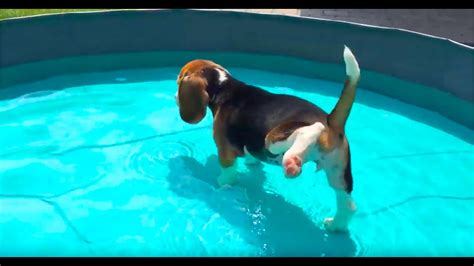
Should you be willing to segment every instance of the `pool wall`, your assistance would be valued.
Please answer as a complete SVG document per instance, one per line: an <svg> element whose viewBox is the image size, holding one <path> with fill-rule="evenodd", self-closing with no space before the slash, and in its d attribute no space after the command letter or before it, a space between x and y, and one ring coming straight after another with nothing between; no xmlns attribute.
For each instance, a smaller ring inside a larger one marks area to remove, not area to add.
<svg viewBox="0 0 474 266"><path fill-rule="evenodd" d="M147 67L180 66L190 59L205 56L227 67L246 67L316 78L323 78L339 82L344 79L344 66L342 58L343 45L348 45L354 52L362 69L361 87L435 111L474 130L474 48L445 39L398 29L377 27L337 21L279 15L269 15L229 11L191 10L124 10L46 15L4 20L0 21L0 89L15 84L62 74Z"/></svg>

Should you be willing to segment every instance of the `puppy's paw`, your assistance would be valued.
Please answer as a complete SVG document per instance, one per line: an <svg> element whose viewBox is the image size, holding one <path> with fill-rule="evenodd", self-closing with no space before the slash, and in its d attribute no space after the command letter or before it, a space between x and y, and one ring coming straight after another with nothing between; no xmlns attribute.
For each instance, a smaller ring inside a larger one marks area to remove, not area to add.
<svg viewBox="0 0 474 266"><path fill-rule="evenodd" d="M301 174L302 166L302 161L298 156L294 156L289 158L284 162L284 164L285 176L289 178L294 178L300 175Z"/></svg>
<svg viewBox="0 0 474 266"><path fill-rule="evenodd" d="M326 218L324 221L324 225L327 230L333 232L348 232L348 228L347 224L338 222L338 220L336 220L333 218Z"/></svg>

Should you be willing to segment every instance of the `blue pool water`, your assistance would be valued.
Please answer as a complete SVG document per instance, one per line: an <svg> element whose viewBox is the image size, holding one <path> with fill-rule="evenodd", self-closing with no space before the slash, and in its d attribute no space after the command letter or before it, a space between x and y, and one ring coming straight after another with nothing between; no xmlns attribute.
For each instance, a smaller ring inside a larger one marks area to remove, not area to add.
<svg viewBox="0 0 474 266"><path fill-rule="evenodd" d="M346 129L351 146L353 174L355 180L353 196L359 208L347 234L326 233L321 223L324 218L333 215L335 208L334 196L323 172L315 173L315 164L304 165L302 176L296 179L285 179L281 167L269 165L246 166L239 161L240 183L232 188L216 189L216 180L219 170L211 129L212 119L210 112L199 125L188 125L180 120L174 97L178 67L63 76L16 86L0 92L0 240L0 256L474 256L474 148L472 144L472 131L435 113L388 98L360 88ZM245 69L229 69L235 77L273 92L297 95L314 102L328 112L334 107L343 84ZM450 130L442 130L432 125L442 125Z"/></svg>

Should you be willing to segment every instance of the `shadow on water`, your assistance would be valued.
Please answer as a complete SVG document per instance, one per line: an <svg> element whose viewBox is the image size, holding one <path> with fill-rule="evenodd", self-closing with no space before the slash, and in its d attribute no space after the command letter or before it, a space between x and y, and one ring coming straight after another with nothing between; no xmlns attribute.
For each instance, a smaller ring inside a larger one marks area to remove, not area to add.
<svg viewBox="0 0 474 266"><path fill-rule="evenodd" d="M251 166L249 172L239 171L239 183L231 188L217 189L216 179L220 171L217 156L213 155L209 157L204 165L190 157L184 156L175 157L169 161L170 174L166 177L170 184L170 189L179 196L203 201L211 208L235 228L238 228L246 242L260 248L263 256L354 256L356 252L356 245L349 235L344 233L331 234L320 228L298 207L289 203L282 197L276 194L270 194L264 190L263 183L266 177L262 164Z"/></svg>

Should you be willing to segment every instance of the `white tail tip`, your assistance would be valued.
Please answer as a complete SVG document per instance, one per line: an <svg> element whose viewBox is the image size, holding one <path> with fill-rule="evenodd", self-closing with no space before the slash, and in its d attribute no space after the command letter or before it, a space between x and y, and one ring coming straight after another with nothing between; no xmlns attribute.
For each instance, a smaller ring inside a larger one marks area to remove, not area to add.
<svg viewBox="0 0 474 266"><path fill-rule="evenodd" d="M351 79L356 80L358 79L360 75L360 71L358 63L355 57L347 46L344 46L344 53L343 55L346 67L346 75L350 77Z"/></svg>

